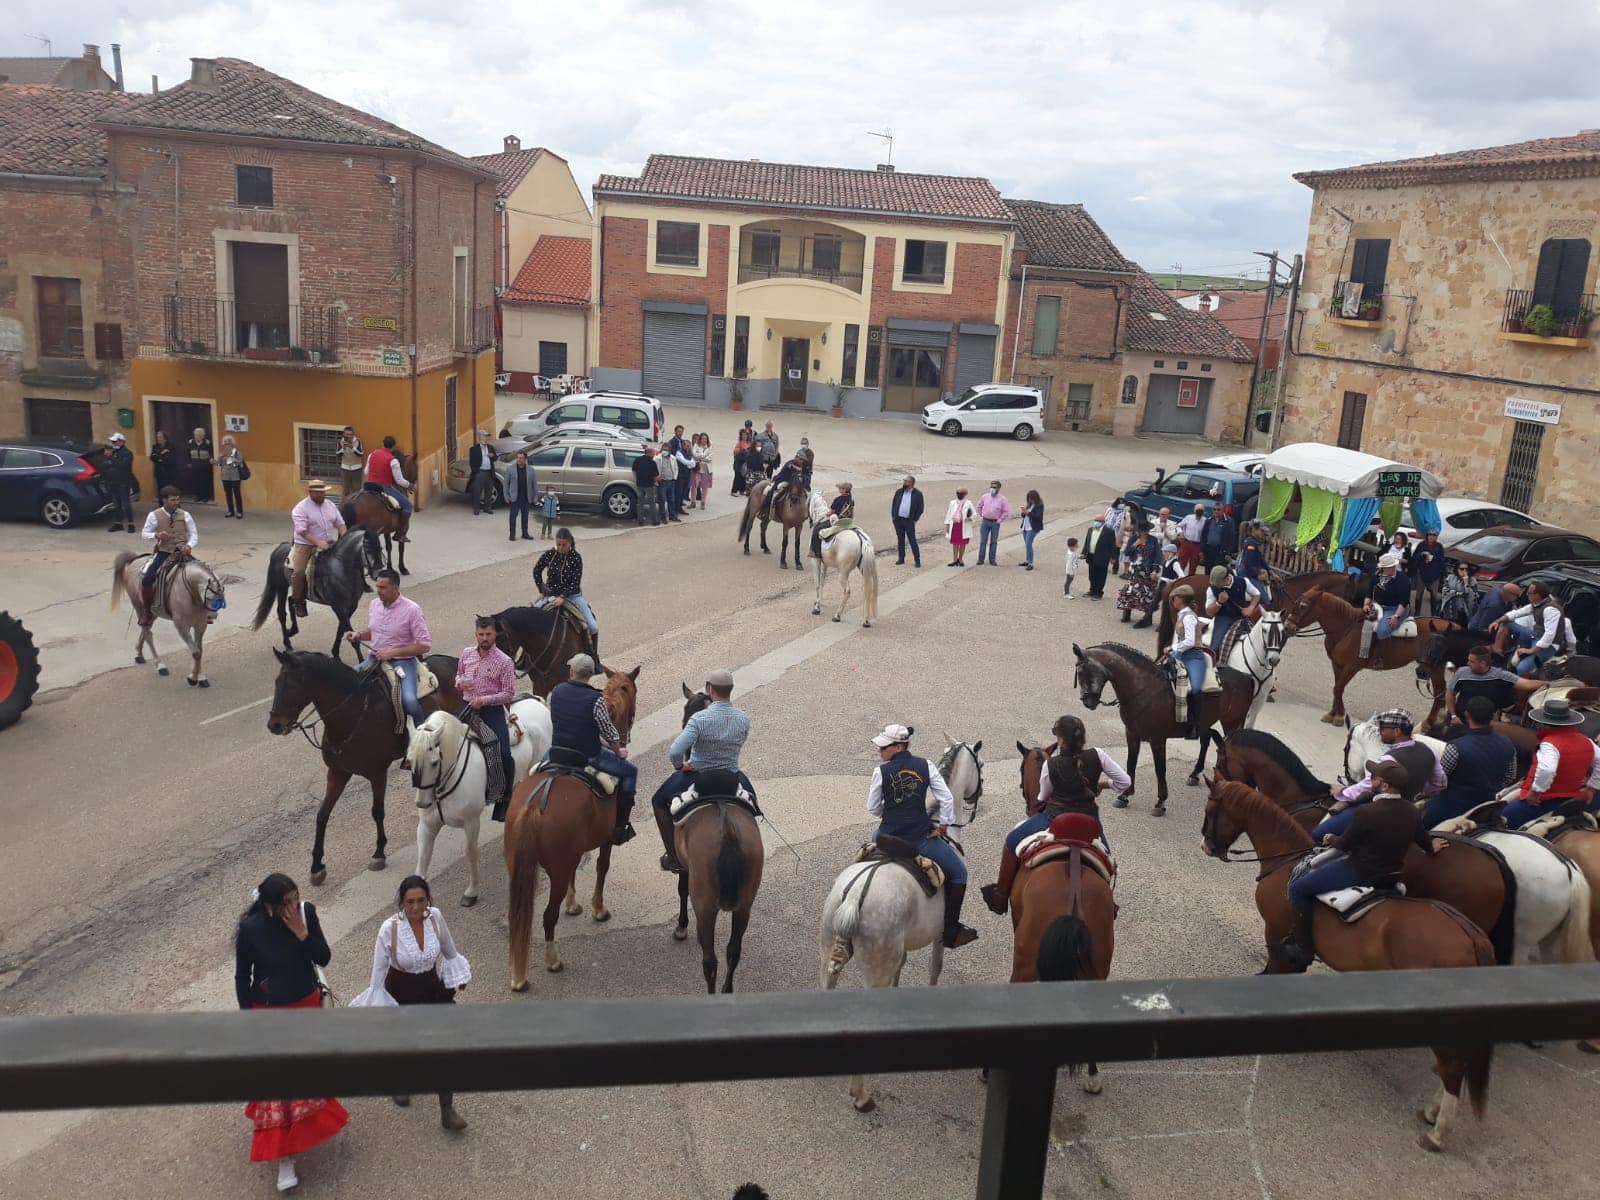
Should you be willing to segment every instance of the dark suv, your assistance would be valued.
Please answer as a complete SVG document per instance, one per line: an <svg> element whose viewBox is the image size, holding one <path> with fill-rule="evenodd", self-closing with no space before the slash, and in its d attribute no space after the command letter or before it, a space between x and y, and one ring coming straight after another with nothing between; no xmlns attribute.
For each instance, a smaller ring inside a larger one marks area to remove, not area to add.
<svg viewBox="0 0 1600 1200"><path fill-rule="evenodd" d="M1232 505L1234 517L1241 525L1256 515L1261 481L1259 477L1236 471L1193 466L1181 467L1169 476L1159 467L1155 482L1125 492L1125 498L1142 511L1147 519L1154 519L1163 507L1168 508L1172 519L1180 520L1191 512L1196 503Z"/></svg>
<svg viewBox="0 0 1600 1200"><path fill-rule="evenodd" d="M98 471L105 449L63 439L20 439L0 442L0 517L37 519L56 529L64 529L94 516L110 506L110 493Z"/></svg>

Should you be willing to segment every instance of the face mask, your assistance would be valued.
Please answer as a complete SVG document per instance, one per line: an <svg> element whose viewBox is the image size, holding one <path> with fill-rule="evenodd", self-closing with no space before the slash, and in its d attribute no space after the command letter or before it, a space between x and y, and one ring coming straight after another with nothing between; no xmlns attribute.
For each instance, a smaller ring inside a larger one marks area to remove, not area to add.
<svg viewBox="0 0 1600 1200"><path fill-rule="evenodd" d="M996 487L991 487L989 491L991 495L997 495L999 490L1000 489Z"/></svg>

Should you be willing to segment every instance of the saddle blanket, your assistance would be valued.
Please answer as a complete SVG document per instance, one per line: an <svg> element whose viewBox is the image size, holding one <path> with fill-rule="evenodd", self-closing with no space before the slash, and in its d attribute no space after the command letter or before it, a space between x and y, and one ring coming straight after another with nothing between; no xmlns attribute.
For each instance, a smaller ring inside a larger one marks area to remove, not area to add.
<svg viewBox="0 0 1600 1200"><path fill-rule="evenodd" d="M1168 665L1175 672L1172 676L1172 686L1178 719L1182 719L1184 715L1184 704L1190 692L1188 675L1182 664L1174 661ZM1208 652L1206 656L1206 670L1201 689L1201 694L1218 693L1222 688L1214 660Z"/></svg>
<svg viewBox="0 0 1600 1200"><path fill-rule="evenodd" d="M1117 868L1115 861L1100 847L1092 843L1052 838L1048 831L1040 831L1023 840L1018 847L1017 853L1020 864L1029 868L1069 856L1072 848L1084 850L1082 860L1108 883L1113 883Z"/></svg>
<svg viewBox="0 0 1600 1200"><path fill-rule="evenodd" d="M921 855L905 858L887 854L875 843L864 843L853 861L857 864L876 861L894 863L906 869L917 881L926 895L933 897L943 885L946 878L942 868L933 860Z"/></svg>
<svg viewBox="0 0 1600 1200"><path fill-rule="evenodd" d="M406 730L406 714L402 701L400 676L391 664L386 661L381 664L389 688L391 701L396 715L396 733L403 734ZM434 694L438 689L438 680L423 659L416 659L417 679L417 697L419 701Z"/></svg>
<svg viewBox="0 0 1600 1200"><path fill-rule="evenodd" d="M1362 885L1339 889L1318 894L1316 899L1340 915L1346 924L1354 924L1385 899L1406 895L1405 885L1396 881L1392 888ZM1291 868L1291 881L1299 879L1307 872L1344 856L1344 852L1333 848L1319 848L1309 852Z"/></svg>
<svg viewBox="0 0 1600 1200"><path fill-rule="evenodd" d="M1390 635L1390 639L1414 639L1419 635L1416 621L1413 617L1406 617ZM1371 629L1376 629L1376 619L1371 619L1367 623Z"/></svg>
<svg viewBox="0 0 1600 1200"><path fill-rule="evenodd" d="M673 799L670 806L670 815L674 824L680 824L695 810L705 805L718 801L731 801L739 804L750 812L752 816L761 816L760 811L756 806L754 794L736 783L730 791L726 785L719 785L715 792L709 791L702 795L700 790L702 781L698 782Z"/></svg>

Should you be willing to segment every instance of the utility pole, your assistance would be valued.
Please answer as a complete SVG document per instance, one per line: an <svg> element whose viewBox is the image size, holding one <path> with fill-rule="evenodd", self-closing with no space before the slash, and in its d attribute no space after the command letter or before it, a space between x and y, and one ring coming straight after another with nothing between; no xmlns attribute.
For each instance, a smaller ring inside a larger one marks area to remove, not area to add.
<svg viewBox="0 0 1600 1200"><path fill-rule="evenodd" d="M1280 342L1280 360L1275 381L1274 414L1269 440L1269 453L1278 446L1282 422L1282 408L1290 351L1292 347L1291 336L1303 268L1303 256L1297 253L1294 258L1289 285L1289 299L1285 315L1284 327Z"/></svg>
<svg viewBox="0 0 1600 1200"><path fill-rule="evenodd" d="M1253 252L1269 259L1269 270L1262 316L1258 332L1258 343L1250 380L1247 418L1244 434L1244 445L1252 446L1257 408L1256 399L1257 386L1265 355L1266 336L1276 280L1278 254L1275 250L1271 252Z"/></svg>

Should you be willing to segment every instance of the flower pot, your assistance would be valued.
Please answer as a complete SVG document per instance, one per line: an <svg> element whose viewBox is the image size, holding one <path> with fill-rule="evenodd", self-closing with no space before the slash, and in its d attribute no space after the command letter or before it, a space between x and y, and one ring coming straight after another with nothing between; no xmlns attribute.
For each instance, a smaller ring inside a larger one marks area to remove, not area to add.
<svg viewBox="0 0 1600 1200"><path fill-rule="evenodd" d="M741 397L735 396L730 399L730 407L732 411L742 411L743 407L743 401Z"/></svg>
<svg viewBox="0 0 1600 1200"><path fill-rule="evenodd" d="M1564 325L1563 336L1570 338L1582 338L1586 336L1587 331L1587 327L1586 323L1577 321L1568 322Z"/></svg>
<svg viewBox="0 0 1600 1200"><path fill-rule="evenodd" d="M831 415L835 418L841 418L844 414L844 410L842 405L836 404L831 407Z"/></svg>
<svg viewBox="0 0 1600 1200"><path fill-rule="evenodd" d="M1522 317L1518 316L1508 318L1506 324L1506 332L1513 333L1520 333L1524 332L1524 323Z"/></svg>

